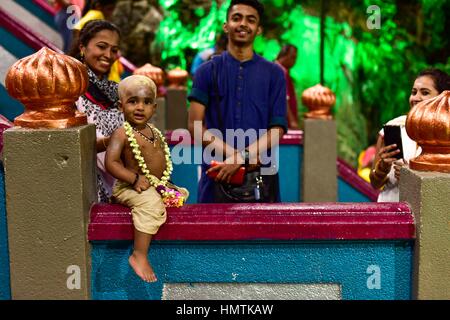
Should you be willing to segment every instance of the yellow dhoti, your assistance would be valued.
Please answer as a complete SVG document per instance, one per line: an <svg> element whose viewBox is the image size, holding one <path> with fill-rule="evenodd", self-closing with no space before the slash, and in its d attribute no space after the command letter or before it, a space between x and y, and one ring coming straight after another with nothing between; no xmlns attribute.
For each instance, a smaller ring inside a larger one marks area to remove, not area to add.
<svg viewBox="0 0 450 320"><path fill-rule="evenodd" d="M129 207L131 210L134 227L139 231L144 233L153 235L156 234L159 228L167 219L166 209L160 194L156 190L153 186L140 193L136 192L129 184L121 181L116 181L112 193L117 202Z"/></svg>

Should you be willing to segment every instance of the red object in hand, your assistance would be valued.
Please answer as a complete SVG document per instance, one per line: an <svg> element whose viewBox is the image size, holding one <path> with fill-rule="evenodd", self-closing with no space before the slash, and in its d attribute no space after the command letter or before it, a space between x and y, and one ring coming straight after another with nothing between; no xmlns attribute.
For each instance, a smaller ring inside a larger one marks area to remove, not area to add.
<svg viewBox="0 0 450 320"><path fill-rule="evenodd" d="M238 185L242 185L244 181L245 169L245 167L241 166L235 174L231 177L230 184ZM213 171L208 173L208 177L212 178L210 179L215 179L219 171L218 169L217 171ZM216 161L212 160L210 166L212 167L211 168L224 163Z"/></svg>

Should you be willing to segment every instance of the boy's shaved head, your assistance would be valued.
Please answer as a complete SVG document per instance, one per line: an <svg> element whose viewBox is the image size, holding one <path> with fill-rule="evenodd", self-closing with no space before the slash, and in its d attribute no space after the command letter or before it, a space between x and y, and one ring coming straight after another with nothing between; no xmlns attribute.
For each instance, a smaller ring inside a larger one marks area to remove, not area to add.
<svg viewBox="0 0 450 320"><path fill-rule="evenodd" d="M153 103L156 99L156 97L157 89L155 83L149 77L141 75L132 75L120 81L118 88L119 99L122 99L125 95L128 89L130 88L143 87L147 87L150 89L153 100Z"/></svg>

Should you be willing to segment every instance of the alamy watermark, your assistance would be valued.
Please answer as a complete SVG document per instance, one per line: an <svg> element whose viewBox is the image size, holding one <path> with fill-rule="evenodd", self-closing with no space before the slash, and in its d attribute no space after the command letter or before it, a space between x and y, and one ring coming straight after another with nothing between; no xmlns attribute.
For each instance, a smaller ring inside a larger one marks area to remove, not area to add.
<svg viewBox="0 0 450 320"><path fill-rule="evenodd" d="M279 130L255 129L249 129L244 131L243 129L225 129L225 137L219 129L210 129L203 131L202 121L194 121L194 135L193 139L195 143L200 144L204 141L211 141L219 139L235 149L241 151L248 145L257 142L258 150L258 158L250 158L250 164L255 164L259 161L261 165L261 174L266 175L272 175L278 173L279 153L278 142L280 138ZM200 164L205 163L209 164L212 160L221 161L227 160L227 163L240 164L237 157L225 159L222 156L222 144L211 143L201 148L191 148L192 135L185 129L175 129L171 135L171 139L178 142L172 149L171 154L173 164ZM270 140L270 148L267 147ZM194 150L194 155L192 155L192 149Z"/></svg>
<svg viewBox="0 0 450 320"><path fill-rule="evenodd" d="M377 265L369 265L367 269L366 268L366 273L371 275L367 278L366 286L367 284L367 288L371 290L376 289L378 290L381 289L381 270L379 266Z"/></svg>
<svg viewBox="0 0 450 320"><path fill-rule="evenodd" d="M81 271L79 266L77 265L71 265L67 267L66 272L69 275L66 281L66 285L69 290L77 290L81 289Z"/></svg>
<svg viewBox="0 0 450 320"><path fill-rule="evenodd" d="M375 5L372 5L367 8L366 13L370 15L366 21L366 25L369 30L377 29L381 29L381 10L379 6Z"/></svg>
<svg viewBox="0 0 450 320"><path fill-rule="evenodd" d="M66 8L66 13L70 15L67 19L66 21L66 25L69 30L73 30L75 27L75 26L80 20L82 12L80 7L76 5L71 5Z"/></svg>

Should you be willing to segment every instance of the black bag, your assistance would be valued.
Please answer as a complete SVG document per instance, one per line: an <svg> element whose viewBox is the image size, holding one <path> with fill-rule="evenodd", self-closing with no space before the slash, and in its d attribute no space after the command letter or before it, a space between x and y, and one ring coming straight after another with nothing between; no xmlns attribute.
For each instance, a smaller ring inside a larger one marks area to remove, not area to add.
<svg viewBox="0 0 450 320"><path fill-rule="evenodd" d="M261 175L260 171L245 172L244 181L242 185L234 185L215 182L214 189L214 198L216 203L238 203L267 202L272 203L278 201L278 174L272 175Z"/></svg>
<svg viewBox="0 0 450 320"><path fill-rule="evenodd" d="M277 202L279 190L278 181L278 174L268 175L262 175L259 169L251 172L245 172L244 181L242 185L234 185L215 182L214 189L214 201L217 203L228 203L233 202L237 203L266 202ZM215 62L222 57L220 56L211 58L212 68L213 82L216 98L218 123L221 131L225 132L220 106L220 98L216 67Z"/></svg>

